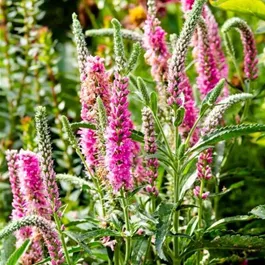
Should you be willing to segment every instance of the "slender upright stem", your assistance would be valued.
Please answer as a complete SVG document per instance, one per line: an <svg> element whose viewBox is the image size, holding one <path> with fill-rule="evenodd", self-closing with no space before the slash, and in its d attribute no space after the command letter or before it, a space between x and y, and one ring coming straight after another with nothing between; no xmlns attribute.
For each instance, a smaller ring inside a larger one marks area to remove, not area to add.
<svg viewBox="0 0 265 265"><path fill-rule="evenodd" d="M116 245L115 243L114 258L114 263L115 265L119 265L120 264L119 259L119 253L120 251L119 246L119 242L118 239Z"/></svg>
<svg viewBox="0 0 265 265"><path fill-rule="evenodd" d="M199 198L199 202L198 215L199 221L198 219L199 227L201 228L203 227L202 218L202 197L204 186L204 179L201 179L200 191Z"/></svg>
<svg viewBox="0 0 265 265"><path fill-rule="evenodd" d="M129 219L128 206L126 202L125 194L123 188L121 190L122 206L124 215L126 231L128 233L130 233L130 226ZM130 236L126 235L126 245L125 258L124 265L130 264L129 263L129 262L131 251L131 240Z"/></svg>
<svg viewBox="0 0 265 265"><path fill-rule="evenodd" d="M76 152L80 158L85 167L91 178L96 188L100 198L101 205L103 217L105 217L106 214L104 204L103 194L101 189L100 186L98 179L94 177L83 155L79 149L80 148L76 149Z"/></svg>
<svg viewBox="0 0 265 265"><path fill-rule="evenodd" d="M198 216L198 220L199 228L202 228L203 227L202 212L202 197L204 186L204 179L201 179L200 191L198 200L199 200ZM201 257L201 250L198 250L197 255L197 264L200 265Z"/></svg>
<svg viewBox="0 0 265 265"><path fill-rule="evenodd" d="M61 222L57 214L58 213L54 213L54 217L57 228L59 234L61 239L64 252L66 261L68 265L72 265L72 263L68 253L67 246L65 240L64 235L61 229Z"/></svg>
<svg viewBox="0 0 265 265"><path fill-rule="evenodd" d="M177 166L177 171L174 172L174 204L176 205L179 199L179 162L180 161L176 160ZM180 264L179 263L179 239L176 235L174 238L173 246L174 256L174 260L173 264L176 265ZM173 220L173 224L175 233L178 233L179 225L179 211L174 211ZM175 149L175 157L177 157L177 153L179 144L179 138L178 127L175 127L174 139Z"/></svg>

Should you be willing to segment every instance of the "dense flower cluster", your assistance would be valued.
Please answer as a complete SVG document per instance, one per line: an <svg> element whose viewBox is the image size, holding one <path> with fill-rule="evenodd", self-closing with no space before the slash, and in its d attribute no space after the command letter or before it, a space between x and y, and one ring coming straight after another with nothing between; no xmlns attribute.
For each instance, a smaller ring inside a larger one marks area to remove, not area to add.
<svg viewBox="0 0 265 265"><path fill-rule="evenodd" d="M95 123L97 118L97 105L96 103L97 97L100 97L108 114L110 107L110 97L109 93L110 89L109 76L106 71L104 64L104 60L99 57L87 56L86 60L85 69L86 77L81 84L81 88L80 99L82 107L81 114L82 121L83 120L91 123ZM80 142L82 149L82 151L86 158L88 165L93 169L99 162L99 157L97 143L97 136L94 130L82 128L79 132L80 134Z"/></svg>
<svg viewBox="0 0 265 265"><path fill-rule="evenodd" d="M151 111L147 108L143 108L142 113L143 121L144 135L144 139L145 145L144 143L144 148L147 154L155 154L157 150L156 139L155 134L155 130L153 118ZM157 173L158 165L158 159L156 158L148 158L146 163L147 169L147 182L153 184L155 180L157 177L158 171Z"/></svg>
<svg viewBox="0 0 265 265"><path fill-rule="evenodd" d="M130 117L130 114L128 110L128 103L127 96L129 92L128 87L128 81L129 81L127 77L122 77L116 72L114 79L112 90L111 98L109 122L107 129L106 158L106 164L109 171L108 178L113 187L114 190L117 191L124 185L125 188L132 188L132 179L131 172L133 149L133 143L130 137L131 134L132 124Z"/></svg>
<svg viewBox="0 0 265 265"><path fill-rule="evenodd" d="M167 62L170 56L166 43L165 38L167 33L161 28L159 20L153 16L149 14L144 27L144 38L143 45L146 51L145 56L147 62L151 67L151 73L155 81L159 83L164 80L167 73Z"/></svg>
<svg viewBox="0 0 265 265"><path fill-rule="evenodd" d="M37 215L43 217L49 225L52 225L51 218L52 210L48 198L47 189L46 189L42 178L40 164L38 157L35 153L28 151L21 150L18 154L16 150L7 151L6 157L8 162L8 167L13 196L13 204L12 220L19 220L24 217L31 215ZM44 239L52 259L52 264L58 265L63 263L62 247L56 231L55 230L47 241L48 233L41 235L38 229L34 227L27 226L22 228L16 232L17 242L18 246L22 244L26 239L31 238L32 242L30 249L23 256L21 260L23 265L30 265L40 261L43 259L43 255L42 240Z"/></svg>
<svg viewBox="0 0 265 265"><path fill-rule="evenodd" d="M258 62L257 55L257 51L255 43L254 36L252 31L246 22L239 18L232 18L225 22L225 23L222 28L222 32L226 33L232 28L236 28L240 33L244 49L244 69L245 77L251 80L257 79L258 75L258 70L257 66Z"/></svg>
<svg viewBox="0 0 265 265"><path fill-rule="evenodd" d="M200 19L198 25L197 31L198 43L198 47L193 50L196 54L197 60L196 66L197 64L197 69L198 75L197 82L202 98L203 98L210 92L220 79L219 71L218 71L210 45L210 36L205 21L202 19Z"/></svg>

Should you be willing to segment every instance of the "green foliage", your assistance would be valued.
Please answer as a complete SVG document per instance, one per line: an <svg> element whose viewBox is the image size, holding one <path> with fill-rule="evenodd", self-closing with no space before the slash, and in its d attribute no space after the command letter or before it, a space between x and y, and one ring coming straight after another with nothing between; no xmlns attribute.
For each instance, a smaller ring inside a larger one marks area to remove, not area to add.
<svg viewBox="0 0 265 265"><path fill-rule="evenodd" d="M170 228L171 219L174 209L174 205L172 204L161 203L158 209L158 219L159 221L157 225L156 237L155 244L156 249L160 258L166 260L168 260L167 259L162 248L167 235Z"/></svg>
<svg viewBox="0 0 265 265"><path fill-rule="evenodd" d="M206 96L203 100L201 104L200 113L201 115L208 109L213 106L214 106L214 104L221 93L223 88L225 84L225 79L221 79L216 85Z"/></svg>
<svg viewBox="0 0 265 265"><path fill-rule="evenodd" d="M23 254L26 253L29 248L31 244L31 242L28 238L17 250L16 248L16 251L12 253L12 254L9 258L6 264L7 265L14 265L18 264L19 261Z"/></svg>
<svg viewBox="0 0 265 265"><path fill-rule="evenodd" d="M265 205L262 205L258 206L253 209L252 209L250 213L251 213L258 217L262 219L265 219Z"/></svg>
<svg viewBox="0 0 265 265"><path fill-rule="evenodd" d="M239 125L233 125L217 129L209 134L202 137L202 139L195 145L191 148L191 152L202 148L206 148L208 146L213 145L221 141L226 140L256 132L261 132L265 131L265 125L259 124L243 124Z"/></svg>
<svg viewBox="0 0 265 265"><path fill-rule="evenodd" d="M255 1L249 0L210 0L211 4L216 7L229 11L237 12L248 15L255 16L264 20L265 20L265 4L263 0L253 0Z"/></svg>

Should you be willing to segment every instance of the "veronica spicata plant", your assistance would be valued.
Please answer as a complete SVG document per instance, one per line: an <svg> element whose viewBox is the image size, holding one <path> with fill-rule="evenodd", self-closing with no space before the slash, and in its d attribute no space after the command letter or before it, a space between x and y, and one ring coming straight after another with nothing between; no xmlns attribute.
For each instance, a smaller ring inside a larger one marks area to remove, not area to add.
<svg viewBox="0 0 265 265"><path fill-rule="evenodd" d="M122 29L119 20L111 19L113 28L87 31L86 36L113 36L113 67L108 69L103 58L91 55L86 46L85 37L76 15L73 15L73 30L80 76L80 121L70 123L66 116L61 117L64 132L85 170L79 177L68 174L56 174L52 154L52 147L45 107L38 107L36 114L36 125L38 140L38 154L28 151L7 151L7 159L13 198L12 222L0 232L0 239L14 232L18 240L17 247L23 264L45 263L74 265L81 264L162 264L217 264L223 256L228 263L232 260L226 255L231 252L233 259L239 262L247 262L248 257L257 257L265 252L265 238L258 235L244 234L236 230L223 229L228 223L264 219L264 206L258 206L248 214L218 220L218 198L239 186L235 184L223 191L219 190L220 176L228 154L227 145L233 145L232 138L239 137L244 142L243 136L252 133L265 131L265 125L248 122L237 122L247 120L246 111L257 96L251 85L258 76L256 47L252 31L246 22L240 19L230 20L223 25L222 30L228 55L234 57L233 45L227 33L234 27L240 32L243 44L244 62L244 75L240 75L245 91L237 94L228 93L229 81L228 66L222 46L222 40L218 30L218 25L205 0L182 1L185 21L179 36L171 35L169 44L166 33L157 17L157 3L151 0L147 4L148 14L141 34ZM81 207L86 210L84 215L70 220L59 196L59 190L56 181L69 182L83 191L88 204ZM146 82L136 71L138 60L142 56L150 67L150 78L153 82ZM187 72L186 61L191 46L196 62L194 68L197 76L194 85ZM138 125L134 120L134 109L130 108L131 95L137 95L143 123ZM238 103L238 121L225 119L226 110ZM129 57L124 44L124 38L135 41ZM195 101L193 85L199 96ZM25 247L26 239L30 239L30 247ZM25 259L31 259L32 263L26 263Z"/></svg>

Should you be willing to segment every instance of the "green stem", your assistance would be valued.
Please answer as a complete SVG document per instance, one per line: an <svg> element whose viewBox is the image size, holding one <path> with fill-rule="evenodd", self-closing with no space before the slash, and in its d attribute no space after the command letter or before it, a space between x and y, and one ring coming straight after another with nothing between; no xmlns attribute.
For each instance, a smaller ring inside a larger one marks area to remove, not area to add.
<svg viewBox="0 0 265 265"><path fill-rule="evenodd" d="M205 112L204 110L204 112L200 114L198 118L197 118L190 131L187 137L185 142L185 146L188 147L189 145L190 139L192 136L199 122L203 116Z"/></svg>
<svg viewBox="0 0 265 265"><path fill-rule="evenodd" d="M176 161L177 167L177 171L174 172L174 204L176 205L179 199L179 161ZM173 263L174 265L178 265L179 263L179 238L176 236L175 235L173 243L174 259ZM178 233L179 225L179 211L174 211L173 220L173 224L175 233ZM177 158L178 143L179 139L178 127L175 127L174 141L175 143L175 154Z"/></svg>
<svg viewBox="0 0 265 265"><path fill-rule="evenodd" d="M242 79L241 74L236 61L235 54L231 40L227 32L225 35L224 33L224 41L228 54L230 57L237 73L239 79L243 88L244 88L244 83Z"/></svg>
<svg viewBox="0 0 265 265"><path fill-rule="evenodd" d="M119 265L120 264L119 259L119 253L120 251L119 246L119 242L117 239L117 242L115 246L114 255L114 263L115 265Z"/></svg>
<svg viewBox="0 0 265 265"><path fill-rule="evenodd" d="M203 227L202 218L202 197L204 186L204 179L201 179L200 192L198 200L199 200L198 216L198 220L199 228L202 228ZM200 265L201 257L201 252L199 249L197 252L197 264Z"/></svg>
<svg viewBox="0 0 265 265"><path fill-rule="evenodd" d="M88 165L87 164L85 159L83 155L79 149L78 147L76 150L76 152L80 158L85 167L91 178L93 182L100 197L101 206L102 210L103 217L107 216L106 215L106 211L105 211L103 195L98 179L94 177Z"/></svg>
<svg viewBox="0 0 265 265"><path fill-rule="evenodd" d="M130 230L129 215L128 210L128 206L126 202L125 194L123 188L121 189L122 205L125 221L126 232L130 234L128 235L130 236L126 235L126 245L125 258L124 265L130 264L129 263L130 256L131 250L131 245Z"/></svg>
<svg viewBox="0 0 265 265"><path fill-rule="evenodd" d="M166 147L167 147L169 156L172 160L173 161L174 161L174 157L172 153L171 149L169 145L166 137L163 130L162 126L160 122L157 118L155 114L152 111L154 119L161 133L165 143Z"/></svg>
<svg viewBox="0 0 265 265"><path fill-rule="evenodd" d="M203 227L202 218L202 197L204 186L204 179L201 179L200 192L199 197L199 201L198 216L199 220L198 221L199 227L201 228Z"/></svg>
<svg viewBox="0 0 265 265"><path fill-rule="evenodd" d="M243 112L241 119L241 123L242 122L247 118L250 104L250 100L246 100ZM251 93L251 89L249 81L247 84L246 82L245 91L247 93Z"/></svg>
<svg viewBox="0 0 265 265"><path fill-rule="evenodd" d="M66 262L68 265L72 265L72 263L69 256L66 243L65 240L64 235L61 229L61 222L57 214L58 213L54 213L54 217L57 228L59 234L61 239L64 252L65 256Z"/></svg>

